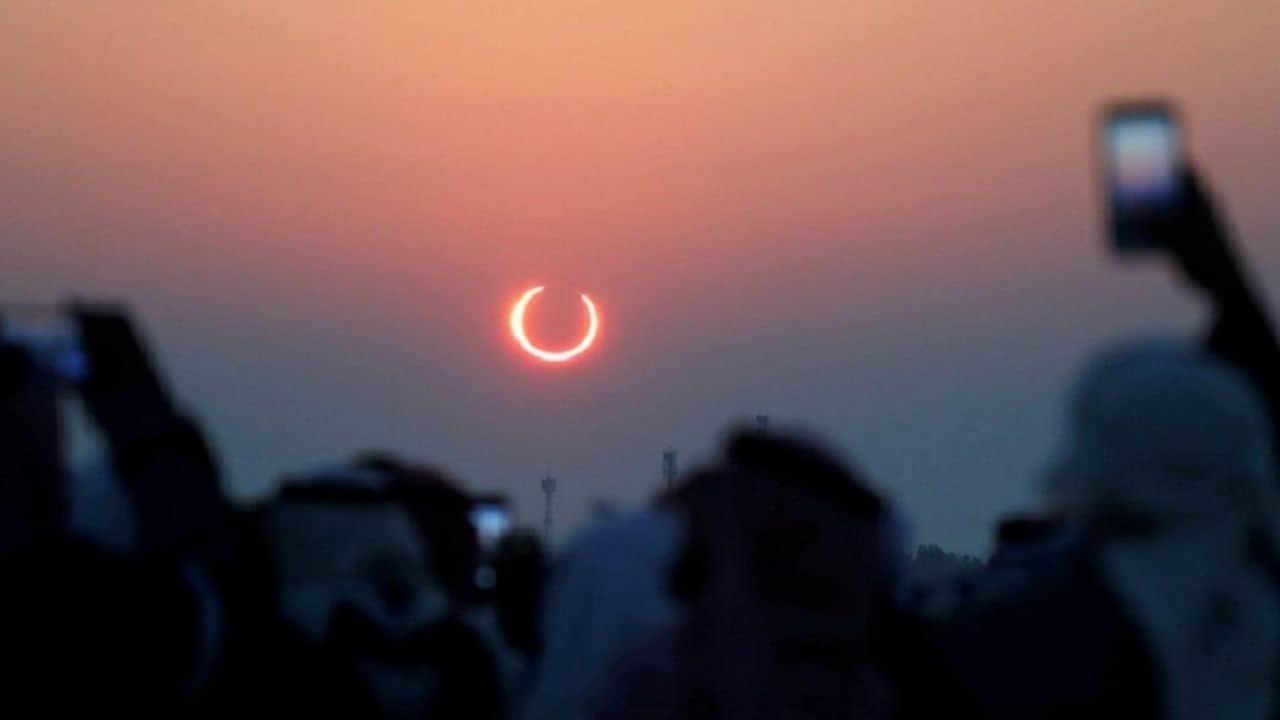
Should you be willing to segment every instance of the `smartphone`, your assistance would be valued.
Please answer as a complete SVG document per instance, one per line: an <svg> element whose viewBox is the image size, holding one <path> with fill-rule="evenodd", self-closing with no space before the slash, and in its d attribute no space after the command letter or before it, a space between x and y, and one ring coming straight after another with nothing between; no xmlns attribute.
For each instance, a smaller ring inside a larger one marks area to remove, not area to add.
<svg viewBox="0 0 1280 720"><path fill-rule="evenodd" d="M494 551L502 540L511 530L512 522L506 498L499 496L484 496L473 499L469 517L475 530L481 550L486 553Z"/></svg>
<svg viewBox="0 0 1280 720"><path fill-rule="evenodd" d="M85 381L89 372L89 360L82 348L74 319L64 307L56 305L5 303L0 303L0 341L23 348L37 365L42 367L53 376L66 383L73 384Z"/></svg>
<svg viewBox="0 0 1280 720"><path fill-rule="evenodd" d="M1182 174L1185 166L1184 139L1176 111L1171 104L1162 102L1116 103L1105 112L1102 133L1106 195L1109 207L1111 244L1115 252L1126 253L1159 249L1164 246L1159 229L1164 221L1168 221L1181 204Z"/></svg>

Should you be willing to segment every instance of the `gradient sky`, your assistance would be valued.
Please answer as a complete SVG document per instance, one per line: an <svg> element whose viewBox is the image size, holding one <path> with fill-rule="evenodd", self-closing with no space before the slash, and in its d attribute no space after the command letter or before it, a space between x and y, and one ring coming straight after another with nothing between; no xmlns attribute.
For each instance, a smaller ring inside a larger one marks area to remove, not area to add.
<svg viewBox="0 0 1280 720"><path fill-rule="evenodd" d="M176 388L212 431L238 496L262 494L280 471L336 460L364 447L385 447L450 468L475 489L510 492L524 520L540 518L539 474L549 466L560 477L562 529L600 497L633 505L656 489L661 448L675 445L685 466L709 455L729 422L767 411L778 425L805 426L842 450L907 511L921 540L972 553L985 550L994 517L1033 500L1038 471L1052 451L1064 386L1084 357L1101 343L1138 332L1195 332L1203 313L1157 261L1118 265L1102 251L1090 128L1102 99L1160 93L1183 101L1193 154L1223 194L1259 281L1270 294L1280 279L1280 142L1280 16L1271 0L1132 2L761 1L320 2L142 1L88 3L8 0L0 5L0 298L49 301L71 293L129 300L141 315ZM519 354L504 333L506 305L532 283L549 286L533 311L533 332L549 344L570 341L583 322L574 292L590 292L604 315L600 347L570 367L544 367Z"/></svg>

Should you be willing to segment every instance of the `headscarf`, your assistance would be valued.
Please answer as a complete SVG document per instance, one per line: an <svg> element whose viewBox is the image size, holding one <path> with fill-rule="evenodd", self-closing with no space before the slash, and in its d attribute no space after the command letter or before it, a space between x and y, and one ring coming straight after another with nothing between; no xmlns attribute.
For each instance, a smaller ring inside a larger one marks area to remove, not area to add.
<svg viewBox="0 0 1280 720"><path fill-rule="evenodd" d="M451 599L431 544L437 529L422 524L422 518L459 516L465 522L465 496L424 472L415 473L426 480L415 483L408 466L381 462L325 468L291 478L263 513L262 526L269 540L277 583L281 617L307 642L312 652L328 654L335 663L352 671L380 708L382 716L395 718L444 717L492 718L501 716L503 703L491 652L480 634L462 619Z"/></svg>
<svg viewBox="0 0 1280 720"><path fill-rule="evenodd" d="M578 717L615 662L632 650L653 638L673 621L675 608L666 591L667 568L674 558L679 533L677 521L669 511L649 510L598 521L574 538L553 565L543 609L543 656L532 690L521 716L526 720L571 720Z"/></svg>
<svg viewBox="0 0 1280 720"><path fill-rule="evenodd" d="M724 466L700 479L689 494L690 536L676 584L688 607L681 633L681 679L686 683L693 717L744 720L775 718L884 718L890 711L888 685L877 665L873 637L878 613L892 589L896 554L885 504L861 482L857 475L820 448L793 437L744 432L729 440Z"/></svg>
<svg viewBox="0 0 1280 720"><path fill-rule="evenodd" d="M1267 718L1275 712L1275 682L1280 643L1280 597L1267 559L1277 557L1278 499L1271 429L1263 403L1243 375L1215 358L1175 342L1150 341L1125 344L1101 354L1083 374L1072 395L1068 446L1049 479L1048 496L1070 516L1084 524L1099 539L1102 572L1142 631L1160 675L1166 715L1173 718Z"/></svg>

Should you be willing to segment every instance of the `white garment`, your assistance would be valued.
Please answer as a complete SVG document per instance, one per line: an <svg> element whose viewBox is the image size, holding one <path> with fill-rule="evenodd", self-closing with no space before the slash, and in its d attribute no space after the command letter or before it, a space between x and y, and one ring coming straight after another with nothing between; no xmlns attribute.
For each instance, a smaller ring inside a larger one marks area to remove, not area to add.
<svg viewBox="0 0 1280 720"><path fill-rule="evenodd" d="M1074 392L1069 446L1049 483L1050 496L1067 513L1092 528L1102 545L1101 565L1108 582L1142 632L1159 674L1165 715L1176 720L1265 719L1276 710L1274 679L1280 659L1280 589L1253 555L1258 541L1276 554L1280 513L1270 421L1260 397L1241 373L1217 359L1178 342L1130 343L1101 355L1083 375Z"/></svg>
<svg viewBox="0 0 1280 720"><path fill-rule="evenodd" d="M76 536L106 549L123 554L133 550L136 543L136 521L131 499L125 489L121 487L110 464L105 461L99 461L69 473L70 516L69 521L71 533Z"/></svg>
<svg viewBox="0 0 1280 720"><path fill-rule="evenodd" d="M667 569L675 555L679 535L677 519L666 511L645 511L600 521L584 530L571 541L553 568L542 614L545 646L533 688L520 716L525 720L572 720L580 716L583 707L615 663L630 651L673 623L676 608L666 592Z"/></svg>
<svg viewBox="0 0 1280 720"><path fill-rule="evenodd" d="M1103 552L1104 573L1145 635L1162 680L1166 717L1176 720L1220 718L1265 720L1273 715L1275 678L1280 644L1280 608L1275 587L1262 569L1248 562L1246 529L1219 527L1171 534L1140 541L1110 542Z"/></svg>

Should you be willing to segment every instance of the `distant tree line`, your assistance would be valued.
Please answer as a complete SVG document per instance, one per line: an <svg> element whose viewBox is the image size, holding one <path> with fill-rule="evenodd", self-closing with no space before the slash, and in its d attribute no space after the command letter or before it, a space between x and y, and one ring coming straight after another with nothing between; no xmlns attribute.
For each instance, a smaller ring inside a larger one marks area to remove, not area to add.
<svg viewBox="0 0 1280 720"><path fill-rule="evenodd" d="M914 553L908 553L907 578L912 583L931 583L948 579L980 569L984 566L985 561L978 557L947 552L935 544L919 545Z"/></svg>

